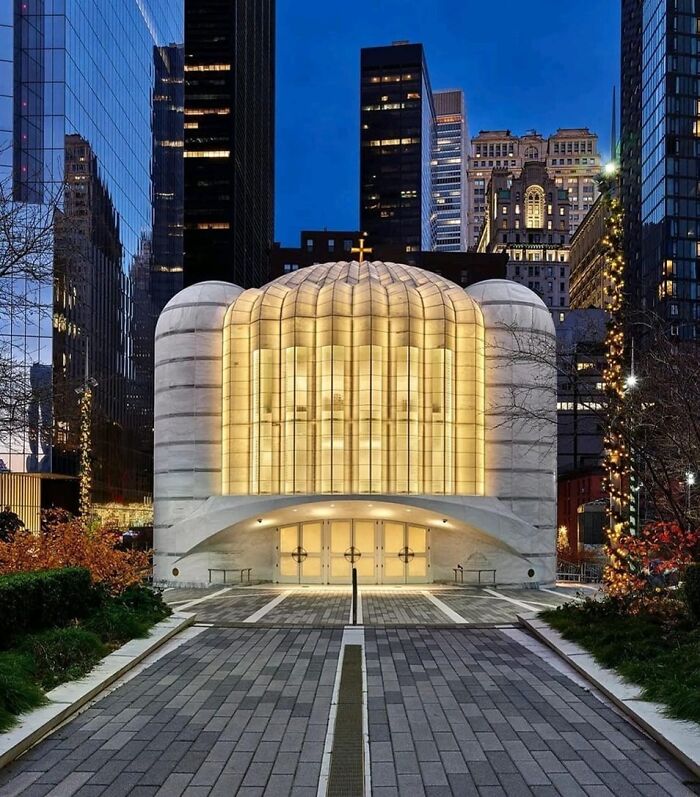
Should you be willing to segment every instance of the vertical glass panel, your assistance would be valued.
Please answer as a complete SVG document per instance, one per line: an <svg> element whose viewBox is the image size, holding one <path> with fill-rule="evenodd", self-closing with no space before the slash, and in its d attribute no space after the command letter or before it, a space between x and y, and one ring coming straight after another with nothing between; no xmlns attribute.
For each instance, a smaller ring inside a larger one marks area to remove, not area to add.
<svg viewBox="0 0 700 797"><path fill-rule="evenodd" d="M355 546L362 552L363 556L369 554L373 554L375 547L375 524L371 521L355 521L354 527L355 533Z"/></svg>
<svg viewBox="0 0 700 797"><path fill-rule="evenodd" d="M298 547L299 543L298 526L296 525L281 527L279 531L280 535L280 553L283 554L290 553Z"/></svg>
<svg viewBox="0 0 700 797"><path fill-rule="evenodd" d="M427 547L426 542L426 528L415 526L408 526L408 533L407 546L416 554L425 553Z"/></svg>
<svg viewBox="0 0 700 797"><path fill-rule="evenodd" d="M394 554L398 555L399 551L404 547L404 524L389 522L384 522L384 544L385 558Z"/></svg>
<svg viewBox="0 0 700 797"><path fill-rule="evenodd" d="M316 553L320 553L321 549L321 540L322 524L318 523L306 523L302 525L302 547L304 547L309 554Z"/></svg>
<svg viewBox="0 0 700 797"><path fill-rule="evenodd" d="M350 521L331 521L331 552L342 554L352 545L351 529L351 525Z"/></svg>

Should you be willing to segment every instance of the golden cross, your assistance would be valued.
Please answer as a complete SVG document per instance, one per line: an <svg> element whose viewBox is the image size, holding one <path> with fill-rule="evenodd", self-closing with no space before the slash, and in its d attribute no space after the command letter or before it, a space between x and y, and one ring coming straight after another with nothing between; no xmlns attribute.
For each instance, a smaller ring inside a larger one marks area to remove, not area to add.
<svg viewBox="0 0 700 797"><path fill-rule="evenodd" d="M359 241L359 246L351 248L351 253L359 253L359 263L364 262L364 257L365 253L372 253L373 249L369 247L365 247L365 236L362 236Z"/></svg>

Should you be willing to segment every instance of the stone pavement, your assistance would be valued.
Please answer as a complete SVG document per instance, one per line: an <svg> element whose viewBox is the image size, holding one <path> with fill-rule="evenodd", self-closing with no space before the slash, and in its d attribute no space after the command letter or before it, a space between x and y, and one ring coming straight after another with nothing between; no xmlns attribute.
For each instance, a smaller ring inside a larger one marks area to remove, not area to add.
<svg viewBox="0 0 700 797"><path fill-rule="evenodd" d="M325 608L320 591L294 591L261 618L260 625L240 623L281 593L257 588L223 594L194 608L207 612L207 623L222 615L222 626L204 628L101 699L0 772L0 796L104 797L208 797L268 795L316 796L325 754L334 745L328 722L345 636L342 628L332 626L349 613L349 597L337 590L327 591ZM362 638L368 690L366 705L372 795L515 797L522 795L580 797L691 796L692 775L613 708L556 665L549 664L526 634L508 629L449 626L446 616L418 590L380 592L366 587L364 611L376 624L351 633ZM519 610L513 603L450 590L431 593L463 616L472 603ZM302 626L304 618L313 622L325 618L330 627ZM226 627L235 614L240 625ZM507 595L520 601L518 590Z"/></svg>
<svg viewBox="0 0 700 797"><path fill-rule="evenodd" d="M465 623L478 625L508 624L517 623L517 613L537 610L567 602L575 593L570 590L562 590L557 594L540 590L433 586L416 586L382 587L360 586L361 620L368 625L394 625L449 624L455 622L425 596L427 591L463 618ZM258 620L265 625L342 626L350 620L351 596L349 587L305 587L293 585L267 588L258 585L249 587L232 587L223 594L215 595L223 589L200 591L187 589L166 591L165 598L175 608L186 605L187 601L207 599L186 610L196 612L198 622L224 625L241 623L281 594L286 594L285 599Z"/></svg>

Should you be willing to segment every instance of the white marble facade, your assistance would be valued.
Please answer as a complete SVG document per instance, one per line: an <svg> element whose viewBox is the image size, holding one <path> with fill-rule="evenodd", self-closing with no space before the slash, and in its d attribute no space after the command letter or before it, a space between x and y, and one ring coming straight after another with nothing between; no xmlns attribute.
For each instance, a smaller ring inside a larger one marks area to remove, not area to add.
<svg viewBox="0 0 700 797"><path fill-rule="evenodd" d="M252 568L255 580L345 583L352 563L344 570L343 533L363 535L349 538L348 546L365 546L360 581L378 583L452 581L454 568L494 570L499 584L550 584L555 577L556 463L556 377L554 369L555 334L551 316L541 299L527 288L506 280L491 280L471 286L466 292L477 312L484 342L485 399L479 412L483 438L482 486L473 494L367 494L355 493L309 494L227 494L224 463L236 458L235 442L223 451L225 354L224 337L230 308L269 292L294 296L295 283L286 276L252 292L224 282L199 283L182 291L169 302L158 321L155 345L155 457L154 496L155 522L155 577L158 582L183 585L208 583L210 570ZM378 279L384 286L407 280L452 294L462 290L443 279L409 266L365 264L323 264L306 269L306 278L328 280L329 276L355 284L365 279ZM298 544L309 557L296 571L291 563L288 539L293 527L308 534ZM396 558L401 523L404 528L404 547L417 557L397 569Z"/></svg>

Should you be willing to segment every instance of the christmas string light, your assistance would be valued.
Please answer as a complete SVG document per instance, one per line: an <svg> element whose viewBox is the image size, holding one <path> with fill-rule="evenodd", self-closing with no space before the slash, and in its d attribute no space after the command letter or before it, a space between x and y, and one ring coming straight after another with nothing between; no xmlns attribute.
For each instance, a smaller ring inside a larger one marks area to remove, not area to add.
<svg viewBox="0 0 700 797"><path fill-rule="evenodd" d="M613 193L611 183L601 185L603 192L603 201L607 207L606 234L603 240L605 251L605 264L606 306L609 316L607 335L605 340L606 360L603 372L603 381L607 402L607 426L604 438L604 464L605 472L603 487L609 497L607 536L608 565L604 573L608 591L614 595L624 594L630 581L631 574L626 562L626 550L619 544L621 537L629 531L629 496L627 491L631 462L630 452L625 442L624 427L626 419L624 374L625 366L624 300L625 266L622 243L623 231L623 211L621 202Z"/></svg>
<svg viewBox="0 0 700 797"><path fill-rule="evenodd" d="M80 421L80 451L79 474L79 512L84 519L90 514L91 504L92 471L91 464L91 418L92 390L87 385L80 393L79 403Z"/></svg>

